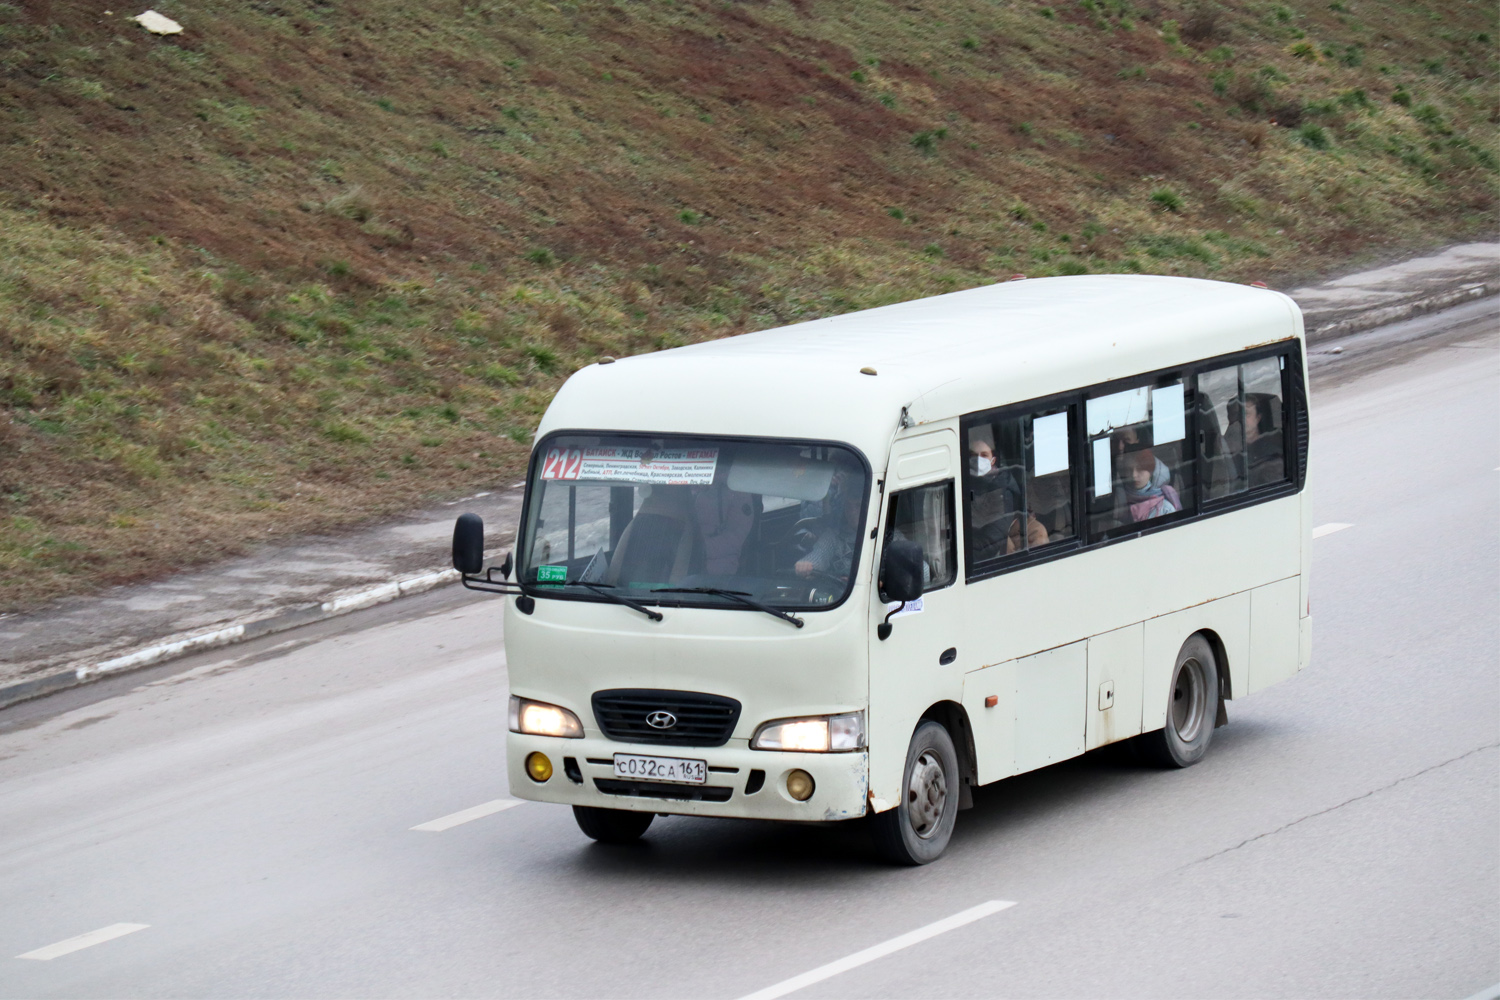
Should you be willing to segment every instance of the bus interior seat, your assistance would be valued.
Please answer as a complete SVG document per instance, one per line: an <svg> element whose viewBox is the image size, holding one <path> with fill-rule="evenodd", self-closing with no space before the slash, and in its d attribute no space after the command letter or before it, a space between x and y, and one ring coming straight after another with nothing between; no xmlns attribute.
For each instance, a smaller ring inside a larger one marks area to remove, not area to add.
<svg viewBox="0 0 1500 1000"><path fill-rule="evenodd" d="M674 583L689 573L698 554L697 532L687 487L655 487L622 533L604 577L604 582L615 585L627 582Z"/></svg>
<svg viewBox="0 0 1500 1000"><path fill-rule="evenodd" d="M1235 477L1232 458L1226 441L1219 425L1217 414L1208 396L1201 394L1198 415L1202 437L1204 455L1208 464L1209 480L1206 493L1210 496L1217 496L1225 492Z"/></svg>
<svg viewBox="0 0 1500 1000"><path fill-rule="evenodd" d="M1049 544L1072 535L1071 515L1071 477L1066 471L1032 478L1029 485L1028 498L1031 513L1047 530Z"/></svg>
<svg viewBox="0 0 1500 1000"><path fill-rule="evenodd" d="M739 563L739 573L746 575L765 576L765 569L762 565L766 550L762 540L763 523L763 506L761 494L749 494L751 509L751 522L740 548Z"/></svg>

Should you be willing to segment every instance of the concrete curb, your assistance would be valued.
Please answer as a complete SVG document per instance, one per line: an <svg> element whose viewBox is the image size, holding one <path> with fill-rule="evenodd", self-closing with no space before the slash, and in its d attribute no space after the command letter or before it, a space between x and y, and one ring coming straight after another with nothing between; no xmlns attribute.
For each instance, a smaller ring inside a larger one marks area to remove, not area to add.
<svg viewBox="0 0 1500 1000"><path fill-rule="evenodd" d="M257 618L248 618L208 630L174 635L128 653L97 662L80 662L62 671L0 688L0 708L123 673L168 661L192 653L249 640L335 617L458 582L459 573L451 568L433 570L336 596L318 605L288 610Z"/></svg>
<svg viewBox="0 0 1500 1000"><path fill-rule="evenodd" d="M1304 313L1306 341L1311 345L1417 316L1440 311L1471 301L1500 294L1500 279L1466 283L1456 288L1394 304L1369 308L1335 321L1321 322L1316 312Z"/></svg>
<svg viewBox="0 0 1500 1000"><path fill-rule="evenodd" d="M457 582L460 575L453 569L436 569L333 597L316 606L298 608L215 626L211 629L173 635L126 654L96 662L79 662L64 670L0 688L0 709L22 702L126 672L162 663L185 655L281 632ZM1322 322L1316 312L1305 313L1307 343L1311 345L1427 313L1435 312L1487 296L1500 294L1500 280L1468 283L1437 293L1394 304L1369 308L1339 319Z"/></svg>

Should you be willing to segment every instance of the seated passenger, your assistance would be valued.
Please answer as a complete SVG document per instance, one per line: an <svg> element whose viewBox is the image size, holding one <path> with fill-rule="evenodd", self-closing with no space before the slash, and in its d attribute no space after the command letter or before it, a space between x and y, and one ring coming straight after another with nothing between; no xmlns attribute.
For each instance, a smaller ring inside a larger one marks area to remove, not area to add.
<svg viewBox="0 0 1500 1000"><path fill-rule="evenodd" d="M1022 486L1011 468L999 466L987 432L981 428L970 432L970 449L967 484L971 499L971 526L976 538L978 558L983 559L1045 545L1050 541L1047 529L1036 517L1029 514L1026 519L1026 539L1022 539L1020 513L1024 506Z"/></svg>
<svg viewBox="0 0 1500 1000"><path fill-rule="evenodd" d="M1251 489L1286 479L1282 434L1275 426L1275 415L1280 405L1278 397L1264 393L1246 393L1244 405L1245 460Z"/></svg>
<svg viewBox="0 0 1500 1000"><path fill-rule="evenodd" d="M1167 466L1157 458L1149 448L1124 453L1121 460L1124 477L1124 494L1131 522L1139 522L1181 510L1180 498L1170 483L1171 473Z"/></svg>

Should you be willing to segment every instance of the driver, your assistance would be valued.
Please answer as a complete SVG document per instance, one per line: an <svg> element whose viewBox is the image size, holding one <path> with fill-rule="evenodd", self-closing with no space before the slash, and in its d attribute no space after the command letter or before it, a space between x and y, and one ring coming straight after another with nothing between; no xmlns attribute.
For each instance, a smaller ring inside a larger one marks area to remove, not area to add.
<svg viewBox="0 0 1500 1000"><path fill-rule="evenodd" d="M857 490L849 488L848 471L839 466L833 473L828 493L821 502L823 514L819 533L812 547L794 566L796 574L804 579L818 573L846 580L853 557L860 510L860 497Z"/></svg>

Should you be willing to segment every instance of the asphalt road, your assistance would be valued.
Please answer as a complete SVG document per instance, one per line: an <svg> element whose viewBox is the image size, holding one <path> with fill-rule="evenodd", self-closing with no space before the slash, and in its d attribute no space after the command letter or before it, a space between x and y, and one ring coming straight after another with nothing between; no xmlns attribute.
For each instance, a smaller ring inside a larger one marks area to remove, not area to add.
<svg viewBox="0 0 1500 1000"><path fill-rule="evenodd" d="M1204 763L1179 773L1143 770L1112 749L980 789L941 862L909 871L879 867L859 825L799 826L679 818L659 820L641 846L608 849L585 840L566 808L526 803L432 832L414 826L507 797L502 765L506 684L496 602L450 589L0 712L0 996L344 996L745 997L854 955L791 997L1467 997L1500 982L1500 511L1500 343L1492 306L1425 321L1449 332L1414 344L1388 332L1316 360L1312 483L1318 524L1348 524L1314 542L1315 659L1301 676L1237 703ZM1015 903L914 942L901 936L990 901ZM107 928L107 940L61 954L60 942Z"/></svg>

